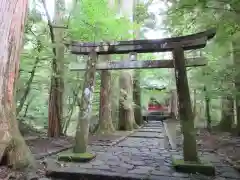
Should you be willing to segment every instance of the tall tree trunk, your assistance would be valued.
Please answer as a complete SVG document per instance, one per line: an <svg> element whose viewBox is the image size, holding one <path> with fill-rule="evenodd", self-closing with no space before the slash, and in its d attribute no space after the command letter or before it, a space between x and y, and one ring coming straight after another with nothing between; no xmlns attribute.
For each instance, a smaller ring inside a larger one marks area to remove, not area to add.
<svg viewBox="0 0 240 180"><path fill-rule="evenodd" d="M240 70L239 72L240 64L240 44L239 39L240 41L240 36L238 35L237 37L235 36L232 43L233 55L233 61L236 72L235 81L235 88L237 93L235 98L236 108L236 113L237 123L236 132L239 137L240 135ZM234 19L236 23L239 27L240 23L239 16L240 4L240 2L239 1L235 1L232 5L231 3L231 8L234 12L235 10L235 15Z"/></svg>
<svg viewBox="0 0 240 180"><path fill-rule="evenodd" d="M134 128L138 128L138 127L135 121L134 115L132 91L133 87L132 74L130 71L122 71L120 75L119 83L120 85L120 95L119 102L120 100L119 111L119 124L118 128L121 130L133 130Z"/></svg>
<svg viewBox="0 0 240 180"><path fill-rule="evenodd" d="M194 89L193 92L193 112L194 120L197 114L196 108L197 104L196 101L196 89Z"/></svg>
<svg viewBox="0 0 240 180"><path fill-rule="evenodd" d="M235 85L236 91L237 93L235 98L236 106L236 110L237 124L236 131L237 135L239 135L240 137L240 73L239 69L240 65L240 43L238 42L234 42L232 43L233 49L233 56L234 64L236 68L236 70Z"/></svg>
<svg viewBox="0 0 240 180"><path fill-rule="evenodd" d="M57 137L61 135L62 131L61 124L63 120L63 100L64 82L63 78L64 66L64 46L62 42L63 38L63 29L59 28L53 29L53 27L51 23L50 16L47 10L46 5L46 1L42 0L46 13L48 20L48 22L50 33L52 43L56 46L52 49L54 56L52 60L52 72L50 88L49 96L48 127L48 136L51 137ZM64 8L65 2L62 0L55 0L55 11L54 20L55 24L59 25L62 24L63 20L62 20L64 13Z"/></svg>
<svg viewBox="0 0 240 180"><path fill-rule="evenodd" d="M141 95L140 78L140 72L139 70L135 70L134 73L133 90L133 100L135 104L134 107L134 114L135 120L136 122L139 126L143 124L142 108L141 101Z"/></svg>
<svg viewBox="0 0 240 180"><path fill-rule="evenodd" d="M114 132L114 127L112 123L111 108L111 72L107 70L103 70L101 73L101 85L100 96L100 100L99 119L99 123L97 133L106 134L108 134ZM109 61L110 56L108 55L104 56L105 57L106 57L105 61Z"/></svg>
<svg viewBox="0 0 240 180"><path fill-rule="evenodd" d="M76 131L75 142L76 143L73 150L74 153L84 153L87 151L88 139L89 131L90 117L91 119L92 104L93 94L95 82L96 62L97 62L97 53L93 50L92 50L89 55L89 59L87 61L86 71L84 77L84 82L82 94L81 99L78 103L79 108L78 123Z"/></svg>
<svg viewBox="0 0 240 180"><path fill-rule="evenodd" d="M232 96L230 95L226 96L223 96L222 99L222 107L221 120L219 125L221 130L223 131L230 132L231 132L233 126L234 120L234 100Z"/></svg>
<svg viewBox="0 0 240 180"><path fill-rule="evenodd" d="M134 70L133 77L133 92L134 110L134 114L135 120L137 124L139 126L143 124L142 108L141 99L141 95L140 78L140 70ZM138 12L137 11L137 7L139 3L139 1L137 0L133 0L133 7L132 18L133 22L140 24L143 23L141 18L140 20L139 17L136 15L140 13ZM134 36L135 34L135 39L139 39L140 37L140 29L136 29L133 34ZM130 55L130 59L135 61L136 59L137 61L137 53L133 53L131 54Z"/></svg>
<svg viewBox="0 0 240 180"><path fill-rule="evenodd" d="M110 92L111 98L111 102L112 110L111 114L113 123L115 126L115 128L118 121L119 123L119 92L118 94L119 89L119 85L118 80L119 82L119 77L118 73L120 73L116 71L115 70L116 74L112 72L111 77L111 94Z"/></svg>
<svg viewBox="0 0 240 180"><path fill-rule="evenodd" d="M137 126L134 115L133 98L133 85L132 72L131 70L129 71L122 71L120 75L119 83L120 87L119 109L119 121L118 128L121 130L131 130L135 128L138 128L138 124ZM120 12L124 14L126 18L127 18L132 22L133 22L134 14L133 12L135 4L135 1L131 1L123 0L119 2L119 7Z"/></svg>
<svg viewBox="0 0 240 180"><path fill-rule="evenodd" d="M140 71L138 70L134 70L133 87L133 100L135 104L134 108L134 112L135 120L138 125L142 125L143 123L142 108L141 99L141 95L140 78ZM137 10L138 0L134 0L133 3L133 21L140 24L142 23L138 16L137 17L138 12L136 12ZM139 39L140 37L140 29L136 29L134 33L136 35L136 39ZM133 54L134 58L133 60L137 60L137 53L135 53Z"/></svg>
<svg viewBox="0 0 240 180"><path fill-rule="evenodd" d="M27 0L13 0L9 1L1 1L0 6L0 10L1 20L0 27L1 31L0 38L0 58L1 56L0 65L0 126L1 124L0 133L0 157L1 163L10 165L16 168L20 168L25 167L30 165L34 165L33 157L22 136L19 131L18 124L16 117L16 106L14 97L16 89L15 88L15 82L18 76L19 67L20 51L22 46L22 42L24 30L24 26L26 18L28 5Z"/></svg>
<svg viewBox="0 0 240 180"><path fill-rule="evenodd" d="M209 95L205 84L204 86L205 100L205 116L207 124L207 127L208 131L211 131L211 120L210 105L210 100Z"/></svg>

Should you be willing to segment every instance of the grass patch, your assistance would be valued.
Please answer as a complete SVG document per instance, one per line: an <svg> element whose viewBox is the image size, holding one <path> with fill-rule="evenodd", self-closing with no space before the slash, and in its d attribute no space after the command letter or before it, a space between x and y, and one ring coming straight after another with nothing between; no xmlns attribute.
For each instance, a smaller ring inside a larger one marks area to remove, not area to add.
<svg viewBox="0 0 240 180"><path fill-rule="evenodd" d="M95 158L96 156L96 155L91 153L85 152L87 153L77 153L69 152L65 152L63 153L59 153L58 155L58 159L59 161L74 162L88 162Z"/></svg>
<svg viewBox="0 0 240 180"><path fill-rule="evenodd" d="M214 166L210 163L204 162L188 162L178 158L172 157L172 165L175 169L176 171L186 173L191 173L193 174L198 173L210 176L214 176L215 174L215 170Z"/></svg>

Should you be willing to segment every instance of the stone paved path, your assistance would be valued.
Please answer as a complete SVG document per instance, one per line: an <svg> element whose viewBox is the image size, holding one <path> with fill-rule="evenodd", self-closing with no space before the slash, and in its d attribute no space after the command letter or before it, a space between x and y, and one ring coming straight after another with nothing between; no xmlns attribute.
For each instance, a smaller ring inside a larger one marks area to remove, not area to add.
<svg viewBox="0 0 240 180"><path fill-rule="evenodd" d="M82 175L82 179L88 179L88 180L105 178L103 179L131 179L168 180L203 180L207 179L222 180L235 180L240 179L240 175L232 168L225 164L219 159L212 154L202 152L201 158L212 162L216 166L217 176L215 177L208 177L201 175L192 175L174 172L176 171L171 168L171 155L179 155L182 153L170 150L166 139L162 122L150 121L146 126L140 129L115 146L93 146L89 147L89 150L94 151L97 155L96 159L88 163L69 163L59 166L50 158L48 162L49 166L47 168L49 172L66 172L71 173L71 180L73 180L74 175L78 175L78 180L80 175ZM62 178L63 174L60 175Z"/></svg>

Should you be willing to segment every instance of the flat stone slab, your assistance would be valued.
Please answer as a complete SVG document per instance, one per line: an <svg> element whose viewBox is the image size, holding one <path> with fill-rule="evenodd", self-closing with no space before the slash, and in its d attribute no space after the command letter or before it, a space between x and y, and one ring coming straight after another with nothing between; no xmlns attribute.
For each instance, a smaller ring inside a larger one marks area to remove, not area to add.
<svg viewBox="0 0 240 180"><path fill-rule="evenodd" d="M154 121L152 120L147 123L148 124L162 124L162 122L160 121Z"/></svg>
<svg viewBox="0 0 240 180"><path fill-rule="evenodd" d="M153 120L147 123L150 123L148 124L153 123L157 123L161 124L163 122L159 121L155 121Z"/></svg>
<svg viewBox="0 0 240 180"><path fill-rule="evenodd" d="M147 129L150 130L148 129L157 130L161 131L159 130L163 131L165 129L163 127L151 126L146 126L141 129Z"/></svg>
<svg viewBox="0 0 240 180"><path fill-rule="evenodd" d="M143 127L160 127L158 128L164 127L162 125L158 124L148 124Z"/></svg>
<svg viewBox="0 0 240 180"><path fill-rule="evenodd" d="M153 132L162 133L163 131L163 130L159 128L159 129L146 128L144 129L140 129L136 131L139 132Z"/></svg>
<svg viewBox="0 0 240 180"><path fill-rule="evenodd" d="M161 124L147 124L143 127L155 127L162 128L164 126Z"/></svg>
<svg viewBox="0 0 240 180"><path fill-rule="evenodd" d="M135 173L124 173L124 167L123 169L119 168L118 172L111 172L111 169L114 169L114 167L108 169L104 169L88 168L81 168L76 164L71 164L69 163L65 165L67 166L61 166L53 161L52 162L48 161L48 164L46 172L47 177L55 178L68 179L83 179L100 180L104 179L105 180L136 180L147 179L147 178L149 174L148 173L142 174L144 173L138 174L137 172Z"/></svg>
<svg viewBox="0 0 240 180"><path fill-rule="evenodd" d="M156 132L136 132L132 134L128 137L135 137L150 138L164 138L164 134Z"/></svg>
<svg viewBox="0 0 240 180"><path fill-rule="evenodd" d="M144 138L132 137L128 137L127 139L119 143L118 146L133 147L153 147L164 148L164 141L166 141L162 138L156 139L158 138L152 138L154 139L148 138Z"/></svg>

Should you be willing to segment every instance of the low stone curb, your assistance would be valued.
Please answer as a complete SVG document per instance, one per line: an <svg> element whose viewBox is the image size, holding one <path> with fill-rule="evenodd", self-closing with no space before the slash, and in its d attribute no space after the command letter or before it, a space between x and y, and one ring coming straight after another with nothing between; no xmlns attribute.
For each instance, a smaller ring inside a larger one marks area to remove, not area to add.
<svg viewBox="0 0 240 180"><path fill-rule="evenodd" d="M73 172L75 171L69 172L59 171L59 168L57 171L53 170L47 171L46 175L47 177L56 178L73 179L75 180L80 179L99 180L103 180L101 179L108 180L148 180L149 178L148 179L149 174L126 174L113 172L98 170L91 169L89 170L78 170L78 172Z"/></svg>
<svg viewBox="0 0 240 180"><path fill-rule="evenodd" d="M163 126L168 139L169 143L171 147L171 149L176 150L176 144L175 144L171 135L168 130L167 124L165 120L163 123Z"/></svg>
<svg viewBox="0 0 240 180"><path fill-rule="evenodd" d="M65 151L69 149L73 148L74 145L68 145L68 146L61 148L60 149L45 153L39 154L35 155L37 154L34 155L36 160L39 160L44 158L50 156L54 155L63 151Z"/></svg>

